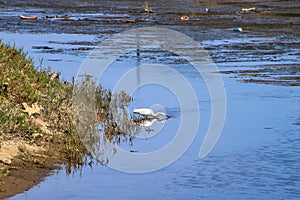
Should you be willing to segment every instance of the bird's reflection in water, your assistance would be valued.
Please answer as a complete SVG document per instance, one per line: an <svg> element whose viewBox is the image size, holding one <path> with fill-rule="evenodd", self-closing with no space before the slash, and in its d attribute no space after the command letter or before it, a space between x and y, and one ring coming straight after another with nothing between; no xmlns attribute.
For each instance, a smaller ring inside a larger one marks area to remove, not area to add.
<svg viewBox="0 0 300 200"><path fill-rule="evenodd" d="M142 118L140 119L135 119L134 122L139 125L143 127L148 127L153 125L155 121L156 122L162 123L166 122L167 119L165 118L161 119L157 118Z"/></svg>
<svg viewBox="0 0 300 200"><path fill-rule="evenodd" d="M147 139L159 133L160 131L164 126L168 118L146 118L142 117L144 118L138 118L134 119L134 121L137 125L141 127L139 134L135 137L138 138L143 138Z"/></svg>
<svg viewBox="0 0 300 200"><path fill-rule="evenodd" d="M74 120L77 122L76 127L80 138L90 155L92 155L92 159L104 165L108 164L109 160L117 151L117 146L127 144L132 145L134 138L147 138L157 132L157 124L163 125L168 118L166 114L162 117L157 115L161 113L154 114L150 117L146 116L140 117L133 116L133 113L130 113L128 108L132 98L124 92L114 94L109 90L100 87L96 87L94 82L88 78L76 86L74 93L76 96L73 103L74 115ZM145 129L148 135L144 135L142 129Z"/></svg>
<svg viewBox="0 0 300 200"><path fill-rule="evenodd" d="M128 111L128 106L132 100L130 96L123 92L114 95L111 91L100 86L96 86L96 82L92 80L92 78L84 75L82 79L78 84L75 85L74 94L73 105L74 119L79 137L86 149L89 155L91 155L92 159L104 165L105 165L109 162L109 158L115 154L117 150L116 145L126 143L131 145L135 136L139 134L140 130L140 126L139 126L133 122L133 118Z"/></svg>

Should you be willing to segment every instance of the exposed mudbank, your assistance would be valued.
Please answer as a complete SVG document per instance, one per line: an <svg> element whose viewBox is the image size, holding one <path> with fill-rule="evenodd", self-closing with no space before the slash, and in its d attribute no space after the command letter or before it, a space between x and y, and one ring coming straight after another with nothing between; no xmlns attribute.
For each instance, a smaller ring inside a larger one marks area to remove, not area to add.
<svg viewBox="0 0 300 200"><path fill-rule="evenodd" d="M153 13L144 12L143 1L117 1L103 2L86 0L48 2L32 1L28 2L16 1L2 1L0 6L3 11L0 15L0 25L2 31L25 33L56 33L79 34L89 34L98 35L98 40L91 42L76 41L67 44L77 46L72 48L39 47L32 47L41 52L50 53L80 54L90 51L100 42L111 35L130 29L143 26L161 26L177 30L190 36L201 43L212 57L214 61L223 73L229 73L245 82L267 83L290 86L299 85L299 67L300 19L299 11L300 3L296 1L265 1L261 2L245 1L224 1L220 2L202 1L178 1L162 2L158 0L150 2L149 7L153 9ZM38 20L22 20L18 18L20 14L37 16ZM254 69L249 77L243 72L249 68ZM233 32L233 27L240 27L244 31L237 33ZM68 15L68 18L50 18L46 16L59 16ZM189 20L180 20L182 16L187 16ZM133 23L121 23L125 20ZM242 11L249 8L253 8L248 11ZM55 40L50 42L55 45Z"/></svg>

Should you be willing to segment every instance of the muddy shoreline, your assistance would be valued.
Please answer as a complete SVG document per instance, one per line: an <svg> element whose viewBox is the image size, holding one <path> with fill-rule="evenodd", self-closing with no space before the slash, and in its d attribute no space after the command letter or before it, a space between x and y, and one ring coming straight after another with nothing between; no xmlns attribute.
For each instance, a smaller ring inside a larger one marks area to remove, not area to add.
<svg viewBox="0 0 300 200"><path fill-rule="evenodd" d="M12 158L10 164L5 164L1 166L4 167L8 170L8 174L0 174L0 199L4 199L10 197L28 190L42 181L48 176L56 172L55 170L61 170L60 164L67 162L63 154L58 153L55 149L62 148L56 145L52 145L47 151L31 151L29 155L28 151L27 154L20 154ZM29 161L27 156L31 156L31 160Z"/></svg>
<svg viewBox="0 0 300 200"><path fill-rule="evenodd" d="M69 174L81 164L86 151L78 137L76 130L72 125L72 115L70 109L72 86L60 81L58 73L54 73L49 70L37 70L31 61L21 49L12 47L0 41L0 148L0 198L7 198L30 188L38 183L53 170L59 168L58 164L65 164Z"/></svg>

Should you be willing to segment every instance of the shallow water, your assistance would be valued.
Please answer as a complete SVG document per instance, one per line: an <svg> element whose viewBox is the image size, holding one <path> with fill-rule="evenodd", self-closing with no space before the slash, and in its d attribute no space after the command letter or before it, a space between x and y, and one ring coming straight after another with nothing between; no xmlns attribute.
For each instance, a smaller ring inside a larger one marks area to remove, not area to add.
<svg viewBox="0 0 300 200"><path fill-rule="evenodd" d="M102 199L183 199L188 198L197 199L201 198L218 199L230 199L235 195L242 199L298 199L300 194L299 160L300 156L299 146L300 142L299 127L293 124L299 113L299 88L289 88L278 86L271 86L251 84L239 84L234 80L224 77L228 99L228 110L225 127L217 144L211 153L205 159L199 159L197 155L202 142L203 130L199 130L197 137L188 151L172 165L155 172L143 174L129 174L121 172L102 166L96 166L92 169L88 167L84 167L81 173L67 176L63 170L49 177L45 181L27 192L16 196L10 199L80 199L85 198ZM173 126L165 129L153 138L135 140L129 150L142 151L150 151L159 147L169 141L172 130L176 131L177 118L166 122L167 125ZM204 105L200 124L208 124L208 115L204 112L208 105Z"/></svg>
<svg viewBox="0 0 300 200"><path fill-rule="evenodd" d="M174 29L186 34L199 42L211 56L220 71L225 72L222 76L227 98L227 111L225 125L220 138L210 154L203 159L199 159L198 153L209 124L211 112L211 103L209 93L203 79L198 77L185 61L166 52L143 50L137 60L135 52L129 53L110 66L102 80L103 85L112 89L124 72L141 64L157 62L171 66L187 78L197 95L200 114L200 122L196 138L186 153L171 165L154 172L142 174L131 174L117 171L101 165L83 167L82 171L68 176L63 169L54 173L44 181L30 190L9 199L196 199L231 199L235 197L242 199L300 199L300 128L299 124L300 109L299 66L300 62L299 33L299 2L294 2L293 7L287 3L266 1L257 3L227 1L222 3L187 1L162 2L157 0L149 3L155 12L151 15L143 13L142 1L113 1L107 2L87 1L65 1L55 4L32 1L28 2L18 1L10 1L0 5L3 11L0 15L1 30L0 37L5 42L10 42L23 47L38 66L42 57L44 67L51 66L54 71L61 71L63 79L70 80L77 72L82 62L95 47L111 35L132 28L146 26L161 26ZM160 104L171 117L164 123L154 122L150 129L142 128L143 138L135 138L132 145L123 142L120 147L137 153L153 151L162 147L173 139L180 124L181 116L195 111L187 109L180 112L180 105L176 96L166 88L158 85L147 85L140 88L132 94L133 100L129 108L130 112L136 107L149 107ZM262 13L242 15L234 14L247 6L256 6ZM41 19L46 15L66 14L70 14L71 18L66 20L58 19L51 20ZM22 21L18 19L18 14L39 15L38 21ZM120 23L123 18L137 20L133 25ZM177 20L180 16L189 14L191 18L190 22ZM234 33L231 28L242 26L245 31L241 33ZM162 68L159 72L163 77L169 77L169 73ZM205 14L205 7L211 8L211 13ZM282 76L291 78L282 80ZM135 78L139 79L138 73Z"/></svg>

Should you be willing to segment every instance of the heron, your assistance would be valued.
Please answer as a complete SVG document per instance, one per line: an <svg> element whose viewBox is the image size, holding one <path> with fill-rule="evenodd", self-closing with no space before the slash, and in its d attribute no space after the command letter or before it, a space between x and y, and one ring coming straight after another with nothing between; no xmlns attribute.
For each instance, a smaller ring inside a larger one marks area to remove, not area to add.
<svg viewBox="0 0 300 200"><path fill-rule="evenodd" d="M156 118L159 116L163 116L169 118L169 117L166 113L162 112L160 112L154 113L152 109L148 108L137 108L139 109L135 109L132 111L136 114L143 115L141 116L147 117L151 117L149 116Z"/></svg>

